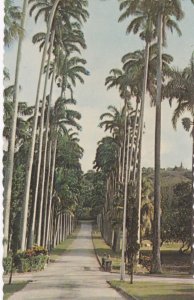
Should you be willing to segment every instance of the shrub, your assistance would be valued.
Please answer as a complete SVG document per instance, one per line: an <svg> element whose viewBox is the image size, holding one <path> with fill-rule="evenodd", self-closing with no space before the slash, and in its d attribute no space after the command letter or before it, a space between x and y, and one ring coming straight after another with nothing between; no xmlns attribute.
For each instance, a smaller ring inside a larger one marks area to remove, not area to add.
<svg viewBox="0 0 194 300"><path fill-rule="evenodd" d="M31 271L30 260L27 258L20 258L16 257L15 260L15 264L17 271L21 273L26 272L27 272Z"/></svg>
<svg viewBox="0 0 194 300"><path fill-rule="evenodd" d="M28 249L24 251L17 251L16 255L14 257L14 264L18 272L25 272L36 271L44 269L45 265L48 261L49 259L48 252L45 248L40 246L35 245L30 249Z"/></svg>
<svg viewBox="0 0 194 300"><path fill-rule="evenodd" d="M41 255L39 254L48 255L48 250L41 246L36 245L35 244L32 248L36 256L37 255Z"/></svg>
<svg viewBox="0 0 194 300"><path fill-rule="evenodd" d="M12 262L12 257L11 256L7 256L9 257L3 258L3 263L4 273L7 274L11 272Z"/></svg>
<svg viewBox="0 0 194 300"><path fill-rule="evenodd" d="M30 258L31 271L38 271L44 269L45 265L48 261L48 256L46 255L36 255L38 256L34 256Z"/></svg>

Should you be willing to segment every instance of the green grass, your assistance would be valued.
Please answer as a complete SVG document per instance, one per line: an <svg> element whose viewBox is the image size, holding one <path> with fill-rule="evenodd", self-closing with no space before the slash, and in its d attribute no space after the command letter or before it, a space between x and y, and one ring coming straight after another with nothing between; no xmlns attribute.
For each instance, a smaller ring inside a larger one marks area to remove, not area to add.
<svg viewBox="0 0 194 300"><path fill-rule="evenodd" d="M71 245L72 243L75 239L80 228L79 225L74 232L66 238L63 242L58 245L53 249L51 250L50 257L51 262L52 260L56 260L58 258L62 255L63 255L65 251L68 251L68 249Z"/></svg>
<svg viewBox="0 0 194 300"><path fill-rule="evenodd" d="M180 245L179 243L169 243L165 244L161 247L161 253L162 269L163 271L162 276L170 276L183 277L188 276L189 272L190 258L190 253L179 253ZM94 246L96 252L101 262L102 256L103 258L104 253L111 256L112 261L113 271L119 271L120 267L120 261L121 253L116 254L105 242L102 238L100 233L96 227L93 230L92 234ZM151 258L152 253L151 247L141 247L141 253L144 257ZM137 273L140 274L148 274L149 270L144 266L138 266Z"/></svg>
<svg viewBox="0 0 194 300"><path fill-rule="evenodd" d="M188 253L179 253L179 244L175 244L170 246L168 245L164 245L161 249L161 255L162 269L164 274L175 275L188 275L190 270L190 254ZM141 253L143 256L150 257L152 256L151 249L141 249Z"/></svg>
<svg viewBox="0 0 194 300"><path fill-rule="evenodd" d="M161 248L162 251L179 251L181 244L182 243L177 243L174 242L170 243L164 243ZM142 246L141 249L142 250L151 250L151 246L149 247ZM144 245L146 243L151 245L151 242L149 240L146 240L144 241L143 242Z"/></svg>
<svg viewBox="0 0 194 300"><path fill-rule="evenodd" d="M96 228L92 231L92 234L93 242L96 253L99 258L100 262L105 253L111 256L112 264L112 268L115 269L119 269L120 267L120 261L121 253L116 254L110 247L110 246L106 244L104 240L102 239L101 234Z"/></svg>
<svg viewBox="0 0 194 300"><path fill-rule="evenodd" d="M120 289L122 290L129 295L133 296L140 300L193 300L194 298L194 285L190 284L179 284L159 282L135 282L135 283L131 285L130 283L121 281L111 281L110 283L112 287L113 287L119 290Z"/></svg>
<svg viewBox="0 0 194 300"><path fill-rule="evenodd" d="M3 300L7 300L12 294L24 288L29 281L21 281L19 282L15 282L9 285L10 284L4 284L3 290L4 294L4 296Z"/></svg>

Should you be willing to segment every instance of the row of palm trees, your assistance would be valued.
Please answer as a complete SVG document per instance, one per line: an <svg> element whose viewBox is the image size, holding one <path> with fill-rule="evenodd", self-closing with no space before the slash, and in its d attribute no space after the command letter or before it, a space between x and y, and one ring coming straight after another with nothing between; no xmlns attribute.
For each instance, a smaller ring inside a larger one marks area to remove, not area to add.
<svg viewBox="0 0 194 300"><path fill-rule="evenodd" d="M114 116L109 114L102 115L101 118L108 117L110 119L101 123L101 127L105 125L105 130L110 130L118 148L116 152L112 149L115 160L115 165L113 164L107 174L107 195L110 194L108 185L113 172L112 169L117 170L121 177L117 176L116 182L112 179L113 192L107 199L105 206L105 215L108 216L107 211L109 207L111 196L112 198L112 203L111 207L114 208L114 197L122 199L122 204L117 204L124 207L123 224L123 235L125 238L125 228L132 217L132 213L133 209L128 208L135 202L138 227L140 228L141 186L142 179L141 172L142 142L144 123L144 110L146 94L148 92L156 108L155 123L155 161L154 202L153 245L152 272L157 273L161 273L160 242L160 157L161 133L161 107L162 99L166 97L170 99L177 99L178 103L173 119L176 123L177 118L187 109L193 114L193 101L192 96L188 97L192 90L193 86L193 60L190 67L181 72L173 70L170 65L173 59L170 55L163 53L163 47L166 46L166 29L175 30L180 36L181 32L177 22L185 16L181 5L181 1L166 1L140 0L136 1L132 0L120 0L120 9L122 13L119 19L120 22L130 17L130 22L127 28L127 34L131 33L138 34L141 39L145 42L145 46L144 50L140 50L124 55L122 59L123 66L121 70L115 69L110 71L111 75L106 78L106 83L108 88L116 86L119 90L121 98L124 99L123 112L119 114L123 119L122 124L118 131L118 114L114 113ZM99 152L106 140L105 137L100 143L97 150L96 161L97 166ZM136 109L131 111L129 101L133 101L136 100ZM140 230L136 229L136 239L139 244L140 239L139 234ZM193 122L186 120L183 124L191 125ZM123 239L123 252L125 248L125 239ZM120 193L120 185L124 187ZM137 200L132 200L135 196Z"/></svg>
<svg viewBox="0 0 194 300"><path fill-rule="evenodd" d="M86 21L88 17L87 6L87 1L83 0L69 1L56 0L54 1L24 0L22 12L20 16L21 23L19 28L25 29L25 22L28 6L30 6L30 15L35 14L35 22L42 15L46 23L46 33L38 33L33 38L33 43L39 43L39 48L42 52L42 56L37 87L35 103L31 120L30 135L26 166L24 189L20 221L20 229L19 248L24 251L28 245L30 248L34 242L40 245L48 246L48 242L50 233L54 228L51 224L58 222L52 216L58 217L62 212L60 207L59 213L54 214L55 209L53 197L56 193L54 179L56 175L57 144L59 143L59 139L66 139L72 135L68 130L69 126L80 130L80 126L77 122L81 116L77 111L67 108L71 104L75 104L76 102L73 97L73 90L76 85L77 80L83 83L83 75L90 75L84 66L87 62L80 56L75 56L81 53L81 49L85 49L86 45L82 29L82 23ZM18 31L19 36L13 96L12 123L7 157L5 170L4 199L4 257L8 252L8 244L10 233L10 211L13 186L12 187L14 167L14 154L16 150L16 137L19 102L18 90L19 92L22 48L24 35ZM82 150L77 144L77 140L73 140L75 145L74 150L80 154L77 158L79 161ZM54 99L53 94L53 89L57 85L60 91L58 99ZM11 6L12 2L6 2ZM9 33L12 29L8 28Z"/></svg>

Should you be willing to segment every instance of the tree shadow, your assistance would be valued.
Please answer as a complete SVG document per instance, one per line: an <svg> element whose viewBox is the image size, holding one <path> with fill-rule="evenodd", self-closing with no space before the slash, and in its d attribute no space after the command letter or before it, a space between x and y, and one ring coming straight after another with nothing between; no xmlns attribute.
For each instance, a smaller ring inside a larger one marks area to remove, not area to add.
<svg viewBox="0 0 194 300"><path fill-rule="evenodd" d="M144 296L144 300L193 300L194 298L194 286L192 289L191 286L193 285L188 285L188 288L182 289L184 288L176 288L175 292L174 294L170 294L160 295L162 294L148 295Z"/></svg>

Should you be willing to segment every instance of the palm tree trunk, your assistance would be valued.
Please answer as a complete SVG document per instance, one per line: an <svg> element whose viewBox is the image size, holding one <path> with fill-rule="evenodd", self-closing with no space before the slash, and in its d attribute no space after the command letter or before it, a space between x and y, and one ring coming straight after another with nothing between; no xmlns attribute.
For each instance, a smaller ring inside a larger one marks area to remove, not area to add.
<svg viewBox="0 0 194 300"><path fill-rule="evenodd" d="M42 58L39 76L37 91L35 107L34 119L32 133L32 137L31 144L28 156L26 173L26 177L24 195L24 196L21 219L21 250L25 250L26 242L27 221L30 191L31 175L32 171L32 167L34 155L35 142L36 138L37 125L39 109L39 103L40 99L39 98L41 83L44 66L47 50L51 28L56 10L59 2L60 2L60 0L56 0L51 10L50 14L47 28L47 32L45 42Z"/></svg>
<svg viewBox="0 0 194 300"><path fill-rule="evenodd" d="M161 99L162 77L162 13L160 12L158 16L158 55L157 78L157 88L156 109L155 132L155 171L154 194L154 211L153 234L153 256L151 272L154 273L161 273L161 268L160 245L160 160L161 138Z"/></svg>
<svg viewBox="0 0 194 300"><path fill-rule="evenodd" d="M39 162L40 160L39 167L41 162L42 156L42 144L43 140L44 120L44 115L46 100L46 90L49 72L50 61L54 40L55 32L52 32L51 38L51 42L49 55L45 79L45 85L43 99L43 103L41 119L40 141L39 150ZM43 172L42 185L40 202L40 206L38 224L37 244L40 245L41 241L41 233L42 221L43 211L44 191L45 174L46 164L46 158L44 158L43 165ZM47 152L48 132L49 127L50 111L51 103L50 103L49 104L47 116L46 127L45 147L45 156ZM37 186L39 185L38 183L40 172L40 167L39 170L39 174L37 171L37 178L38 178L37 182ZM51 81L51 95L52 95L53 84ZM49 103L51 98L51 96L50 95L49 99Z"/></svg>
<svg viewBox="0 0 194 300"><path fill-rule="evenodd" d="M45 215L43 227L43 239L42 243L44 247L46 244L46 233L48 229L47 230L48 224L48 217L49 203L48 198L50 182L51 172L51 161L52 143L50 140L49 144L47 160L48 160L47 181L46 185L45 198Z"/></svg>
<svg viewBox="0 0 194 300"><path fill-rule="evenodd" d="M42 150L43 142L44 122L45 115L46 99L46 93L48 80L49 72L50 61L52 52L55 33L54 30L51 35L51 38L50 47L48 60L46 73L44 87L42 105L41 118L40 123L41 121L40 127L39 144L38 161L36 179L36 184L34 202L34 206L32 224L30 231L30 240L29 247L31 248L34 242L35 221L35 217L37 208L37 203L39 187L40 177L40 171L42 159ZM47 149L47 143L45 143L45 155L43 163L43 170L42 175L43 173L41 192L40 206L38 222L38 227L37 244L40 245L40 234L41 226L40 226L42 210L43 197L44 193L44 187L45 169L45 165ZM48 129L47 131L47 136L48 134ZM45 140L46 142L46 138L45 136ZM50 113L49 110L48 113Z"/></svg>
<svg viewBox="0 0 194 300"><path fill-rule="evenodd" d="M65 238L65 213L63 213L63 226L62 239L64 242Z"/></svg>
<svg viewBox="0 0 194 300"><path fill-rule="evenodd" d="M113 251L117 253L121 252L120 251L120 225L116 225L114 231L113 247Z"/></svg>
<svg viewBox="0 0 194 300"><path fill-rule="evenodd" d="M145 53L145 57L144 76L143 80L142 97L141 101L140 118L140 126L139 139L139 143L137 140L137 143L139 146L138 162L137 185L137 200L136 202L137 204L138 220L137 222L138 224L137 243L140 244L140 229L141 209L141 197L142 191L141 193L142 185L142 169L141 165L142 155L142 141L143 137L144 119L144 112L146 92L147 88L148 74L149 55L150 49L150 43L146 41Z"/></svg>
<svg viewBox="0 0 194 300"><path fill-rule="evenodd" d="M48 165L47 182L45 194L45 210L46 208L45 215L43 229L43 240L42 242L44 246L46 242L46 240L45 242L46 236L46 227L48 226L47 222L48 212L48 196L50 179L51 163L51 143L49 143L49 147L48 156L46 155L47 151L48 143L49 125L50 121L50 111L52 102L52 98L54 81L56 64L55 63L54 67L51 84L51 86L49 98L48 108L46 124L46 129L45 148L45 153L43 165L43 183L45 186L46 168L46 163L48 158ZM43 192L41 196L42 198L44 197L44 193Z"/></svg>
<svg viewBox="0 0 194 300"><path fill-rule="evenodd" d="M15 76L14 88L13 101L13 108L12 125L8 152L8 156L6 166L6 170L4 188L4 227L3 250L3 256L5 257L7 256L8 248L9 233L10 213L11 200L12 184L13 175L14 161L15 140L16 136L17 117L18 113L18 106L19 98L18 100L19 86L20 67L21 63L22 53L23 35L22 34L19 38L17 53L16 63ZM26 14L28 2L27 0L24 0L23 3L21 23L21 29L25 27Z"/></svg>
<svg viewBox="0 0 194 300"><path fill-rule="evenodd" d="M139 147L140 142L141 128L141 123L140 114L139 116L138 127L136 140L136 144L134 156L133 167L133 181L135 182L137 177L138 177L137 173L138 163Z"/></svg>
<svg viewBox="0 0 194 300"><path fill-rule="evenodd" d="M122 148L120 145L119 150L118 165L118 182L122 181L121 180L121 175L122 161Z"/></svg>
<svg viewBox="0 0 194 300"><path fill-rule="evenodd" d="M193 120L192 137L192 212L191 229L191 273L194 277L194 118Z"/></svg>
<svg viewBox="0 0 194 300"><path fill-rule="evenodd" d="M131 141L130 150L129 165L129 177L128 177L130 181L131 173L131 168L132 164L133 152L134 142L136 130L137 121L138 111L138 106L139 104L137 100L136 104L135 117L134 121L134 125Z"/></svg>
<svg viewBox="0 0 194 300"><path fill-rule="evenodd" d="M127 130L127 101L125 98L125 117L124 132L123 150L123 154L122 169L121 181L123 184L124 180L125 168L126 150L126 138L127 140L126 136L127 132L126 134Z"/></svg>
<svg viewBox="0 0 194 300"><path fill-rule="evenodd" d="M53 213L53 208L51 208L50 221L50 227L49 225L47 230L49 231L48 234L48 240L47 244L45 243L46 244L46 248L50 251L52 247L52 239L53 223L53 216L54 218Z"/></svg>
<svg viewBox="0 0 194 300"><path fill-rule="evenodd" d="M46 246L48 245L48 241L49 227L51 226L50 222L51 208L52 204L53 190L54 181L55 165L56 158L57 142L57 137L56 135L54 142L53 149L53 156L52 167L51 176L50 187L50 191L48 207L48 219L47 224L46 241ZM57 135L57 133L55 134Z"/></svg>
<svg viewBox="0 0 194 300"><path fill-rule="evenodd" d="M127 148L126 155L127 157L125 175L125 179L124 196L124 201L123 218L123 231L122 246L122 250L121 267L121 280L124 280L125 278L125 260L124 260L126 244L126 216L127 204L128 186L128 178L129 170L128 172L129 162L129 149L130 131L130 127L128 127L127 144Z"/></svg>

